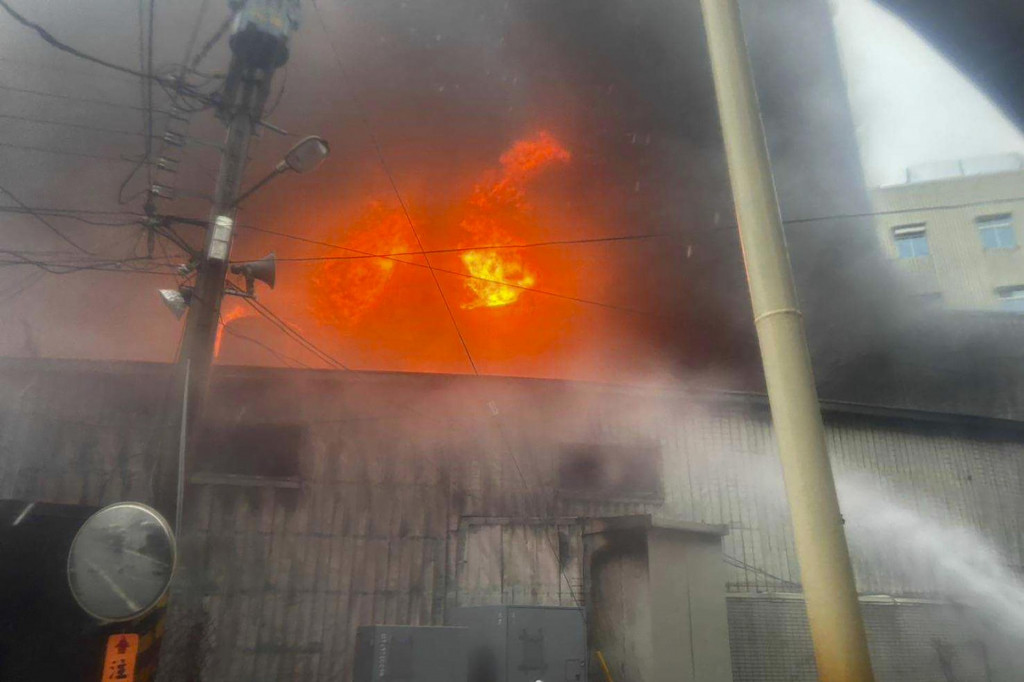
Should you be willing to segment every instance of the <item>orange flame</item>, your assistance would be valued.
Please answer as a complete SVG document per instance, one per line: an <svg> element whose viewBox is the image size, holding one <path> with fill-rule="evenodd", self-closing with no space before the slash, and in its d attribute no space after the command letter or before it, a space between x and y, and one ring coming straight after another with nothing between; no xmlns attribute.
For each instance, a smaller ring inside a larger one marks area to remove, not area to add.
<svg viewBox="0 0 1024 682"><path fill-rule="evenodd" d="M376 305L393 274L397 261L383 258L325 261L317 267L310 280L311 310L320 324L346 326L358 320ZM406 252L413 250L406 219L400 210L386 207L381 203L374 201L366 209L346 236L343 244L353 250L375 254Z"/></svg>
<svg viewBox="0 0 1024 682"><path fill-rule="evenodd" d="M509 305L515 302L523 291L522 287L531 287L535 282L535 276L527 270L518 254L511 256L501 255L498 250L475 250L464 252L461 257L469 273L480 278L467 280L466 285L477 298L462 305L466 310L483 306L490 307L497 307ZM498 282L507 282L516 286L510 286Z"/></svg>
<svg viewBox="0 0 1024 682"><path fill-rule="evenodd" d="M255 314L251 308L238 304L222 314L221 319L216 332L214 347L214 357L219 357L225 328L235 320L251 317Z"/></svg>
<svg viewBox="0 0 1024 682"><path fill-rule="evenodd" d="M518 141L500 157L501 172L497 179L489 184L477 185L469 202L471 214L462 221L462 227L473 236L474 240L499 245L511 243L510 231L516 231L516 224L529 217L529 206L525 199L525 183L546 167L557 162L568 163L572 155L547 132L541 132L536 135ZM467 279L466 286L474 297L461 306L466 309L507 306L517 301L525 289L536 283L536 275L528 269L520 252L510 249L486 249L463 252L461 259L469 274L478 279Z"/></svg>
<svg viewBox="0 0 1024 682"><path fill-rule="evenodd" d="M570 162L571 154L546 131L515 141L501 156L499 164L487 172L469 196L442 214L433 214L440 223L425 229L425 233L450 233L456 225L464 235L463 246L483 245L507 246L534 230L535 218L526 197L527 183L553 164ZM421 276L423 271L401 271L400 259L423 265L423 257L413 255L391 258L359 258L357 254L345 253L346 258L325 261L316 266L308 281L309 309L319 324L348 332L361 320L373 326L374 312L391 288L397 294L405 277ZM462 266L471 277L465 280L467 298L462 304L462 309L494 308L512 305L518 300L526 287L532 287L537 281L536 270L528 265L522 253L512 248L474 248L458 254ZM408 253L418 250L408 216L397 206L374 201L366 206L353 225L346 226L332 239L351 249L371 254ZM405 304L418 299L406 288L400 298Z"/></svg>

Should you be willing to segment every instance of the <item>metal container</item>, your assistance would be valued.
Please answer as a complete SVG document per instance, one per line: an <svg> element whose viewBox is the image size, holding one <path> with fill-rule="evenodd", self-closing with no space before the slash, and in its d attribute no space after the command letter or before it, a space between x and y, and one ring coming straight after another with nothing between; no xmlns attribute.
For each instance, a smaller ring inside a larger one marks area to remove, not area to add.
<svg viewBox="0 0 1024 682"><path fill-rule="evenodd" d="M466 627L429 627L386 625L372 626L360 626L357 631L354 662L353 682L379 682L391 680L406 682L467 682Z"/></svg>
<svg viewBox="0 0 1024 682"><path fill-rule="evenodd" d="M450 624L468 627L469 682L584 682L587 677L587 653L585 621L582 609L561 607L531 606L482 606L453 608L449 614Z"/></svg>

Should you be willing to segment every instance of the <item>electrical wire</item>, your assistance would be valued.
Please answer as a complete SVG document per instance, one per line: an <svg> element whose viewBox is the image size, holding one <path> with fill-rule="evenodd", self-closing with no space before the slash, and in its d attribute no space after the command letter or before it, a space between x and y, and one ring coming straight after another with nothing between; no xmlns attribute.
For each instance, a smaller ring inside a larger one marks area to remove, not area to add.
<svg viewBox="0 0 1024 682"><path fill-rule="evenodd" d="M483 277L453 270L432 266L433 271L463 278L503 285L533 293L631 314L667 319L672 319L676 316L583 298L501 280ZM380 258L415 267L427 269L428 265L381 254L377 254L337 244L333 244L297 237L289 236L301 241L317 243L341 250L359 254L364 257ZM276 232L252 226L239 225L240 228L273 234ZM417 250L416 255L422 253ZM286 233L276 233L283 235Z"/></svg>
<svg viewBox="0 0 1024 682"><path fill-rule="evenodd" d="M11 256L15 260L0 260L0 266L33 266L53 275L64 275L87 271L116 272L134 274L146 274L166 276L176 274L176 270L162 271L154 269L143 269L132 267L133 261L149 261L149 257L138 257L101 261L91 264L84 265L73 263L47 262L21 255L12 250L0 249L0 254Z"/></svg>
<svg viewBox="0 0 1024 682"><path fill-rule="evenodd" d="M145 161L137 162L121 157L117 157L55 149L4 142L0 142L0 147L33 152L64 156L68 156L119 163L145 163Z"/></svg>
<svg viewBox="0 0 1024 682"><path fill-rule="evenodd" d="M195 71L211 50L222 38L239 12L244 8L249 0L241 0L243 1L234 6L229 14L202 46L189 65L190 70ZM201 11L205 14L205 2ZM193 44L195 39L193 36ZM186 64L188 60L186 57Z"/></svg>
<svg viewBox="0 0 1024 682"><path fill-rule="evenodd" d="M780 583L788 586L802 589L802 584L788 580L772 574L760 568L747 563L730 555L723 553L722 556L724 562L736 568L739 568L745 571L750 571L776 581Z"/></svg>
<svg viewBox="0 0 1024 682"><path fill-rule="evenodd" d="M187 43L186 50L182 62L179 77L179 83L185 72L188 67L195 44L209 5L209 0L202 0L190 37Z"/></svg>
<svg viewBox="0 0 1024 682"><path fill-rule="evenodd" d="M148 61L145 48L144 31L145 0L138 0L139 51L140 67L147 77L140 79L141 97L143 106L144 144L144 152L141 158L136 162L118 187L118 203L124 205L152 188L153 166L147 162L151 161L153 145L153 93L152 88L153 24L154 4L153 0L149 1L148 44ZM135 194L126 199L123 192L144 164L146 168L146 191ZM147 209L151 204L147 202Z"/></svg>
<svg viewBox="0 0 1024 682"><path fill-rule="evenodd" d="M273 102L267 110L263 113L262 118L269 119L277 109L281 102L287 86L289 70L288 68L288 64L286 63L283 68L283 74L281 80L281 84L275 97Z"/></svg>
<svg viewBox="0 0 1024 682"><path fill-rule="evenodd" d="M253 344L265 350L289 367L289 363L308 369L313 367L298 359L279 352L268 345L252 337L233 330L221 320L222 330L226 333L232 336Z"/></svg>
<svg viewBox="0 0 1024 682"><path fill-rule="evenodd" d="M29 273L26 277L9 289L0 294L0 304L5 304L13 300L24 293L44 278L46 274L44 271L38 270Z"/></svg>
<svg viewBox="0 0 1024 682"><path fill-rule="evenodd" d="M145 93L146 121L146 135L145 139L146 147L146 161L150 160L152 155L154 119L153 102L153 68L154 46L154 28L155 0L149 0L149 10L147 34L148 49L146 65L146 71L147 77L143 85ZM152 165L147 165L147 185L151 187L153 183L153 169ZM141 5L143 0L139 0Z"/></svg>
<svg viewBox="0 0 1024 682"><path fill-rule="evenodd" d="M34 31L46 42L57 49L87 61L103 66L107 68L141 78L155 78L141 71L133 69L102 59L81 51L61 41L40 25L27 19L11 7L6 0L0 0L0 8L4 9L11 17L24 26Z"/></svg>
<svg viewBox="0 0 1024 682"><path fill-rule="evenodd" d="M57 49L79 58L119 72L156 82L170 95L173 101L177 101L174 95L168 90L168 86L173 85L179 98L185 96L192 98L209 106L213 104L211 96L197 91L185 83L183 78L177 78L174 82L160 75L129 68L97 57L77 49L58 39L42 26L26 18L11 7L6 0L0 0L0 7L19 23L35 32L46 42ZM141 165L133 169L132 176L137 170ZM204 8L208 1L204 0Z"/></svg>
<svg viewBox="0 0 1024 682"><path fill-rule="evenodd" d="M972 202L926 206L912 209L901 209L852 214L839 214L788 220L782 222L798 224L858 218L878 217L890 215L938 210L952 210L996 204L1024 201L1024 195ZM146 218L144 214L121 209L111 210L64 207L20 207L0 206L0 212L35 212L46 215L115 216ZM383 258L406 254L415 255L420 252L405 252L389 254L375 254L356 250L337 243L314 239L286 232L278 231L249 224L238 224L237 228L257 232L297 242L356 252L363 258ZM174 223L204 228L208 225L206 220L176 215L168 215L164 218ZM524 248L529 244L511 245L495 245L468 247L473 249ZM672 236L673 232L647 233L653 236ZM427 253L440 253L452 250L444 249L434 249ZM555 240L550 242L537 242L537 245L556 244ZM594 240L602 240L616 237L606 237L594 238ZM632 238L634 235L623 235L622 238Z"/></svg>
<svg viewBox="0 0 1024 682"><path fill-rule="evenodd" d="M294 329L267 307L254 299L246 296L242 299L262 316L287 335L327 364L343 370L351 370L343 363L319 348L299 332ZM237 291L237 287L232 286Z"/></svg>
<svg viewBox="0 0 1024 682"><path fill-rule="evenodd" d="M91 71L83 69L71 69L64 67L51 64L42 63L37 60L25 60L17 59L6 56L0 56L0 62L19 68L24 68L33 70L44 70L81 77L109 79L115 80L124 83L135 83L136 79L132 77L124 76L104 71Z"/></svg>
<svg viewBox="0 0 1024 682"><path fill-rule="evenodd" d="M1024 200L1024 196L1018 196L999 199L991 199L952 204L937 205L917 208L895 209L883 211L872 211L856 213L838 214L824 216L786 219L781 222L787 226L837 220L844 220L917 213L935 210L953 210L985 206L991 204L1009 203Z"/></svg>
<svg viewBox="0 0 1024 682"><path fill-rule="evenodd" d="M61 239L72 246L77 250L86 254L95 255L90 251L73 240L55 226L40 215L31 211L31 209L7 188L0 183L0 191L7 195L16 203Z"/></svg>
<svg viewBox="0 0 1024 682"><path fill-rule="evenodd" d="M50 217L71 220L95 226L101 226L118 227L143 224L142 220L138 218L129 220L107 221L101 220L97 220L79 215L66 213L51 213L27 210L21 210L16 207L0 206L0 213L27 215L32 215L36 213Z"/></svg>
<svg viewBox="0 0 1024 682"><path fill-rule="evenodd" d="M19 257L26 257L34 259L50 259L46 264L58 266L64 265L73 266L82 264L91 265L122 262L126 259L146 260L157 265L167 265L180 259L170 255L159 258L137 256L138 245L142 238L146 235L146 231L140 231L135 237L129 253L125 256L116 257L110 256L88 256L74 251L43 250L0 248L0 252Z"/></svg>
<svg viewBox="0 0 1024 682"><path fill-rule="evenodd" d="M43 91L1 84L0 85L0 90L32 95L69 101L101 105L109 107L119 108L137 111L145 111L145 108L130 104L110 101L94 98L83 97ZM164 115L170 115L172 112L166 110L154 109L154 112Z"/></svg>
<svg viewBox="0 0 1024 682"><path fill-rule="evenodd" d="M22 207L0 206L0 212L16 212L37 213L55 216L83 216L87 215L96 216L128 216L142 219L146 218L145 214L139 213L134 213L123 209L115 210L88 209L60 207Z"/></svg>
<svg viewBox="0 0 1024 682"><path fill-rule="evenodd" d="M677 236L670 233L647 233L643 234L574 239L554 240L516 244L494 244L416 251L391 252L383 254L376 254L345 256L278 257L275 259L280 262L312 262L356 260L362 260L376 258L390 258L416 256L426 254L442 254L461 253L473 251L502 250L511 250L542 247L623 242L628 241L636 241ZM259 259L251 260L233 260L232 263L241 263L254 262Z"/></svg>
<svg viewBox="0 0 1024 682"><path fill-rule="evenodd" d="M124 135L134 137L145 137L147 133L111 128L107 128L72 122L57 121L48 119L8 114L0 114L0 119L13 120L28 123L78 129L102 133Z"/></svg>

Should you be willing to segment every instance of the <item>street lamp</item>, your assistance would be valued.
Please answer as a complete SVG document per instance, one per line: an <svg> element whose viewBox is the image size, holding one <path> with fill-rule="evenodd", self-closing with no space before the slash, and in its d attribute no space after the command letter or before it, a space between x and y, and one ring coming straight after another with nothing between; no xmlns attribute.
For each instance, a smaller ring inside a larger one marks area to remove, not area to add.
<svg viewBox="0 0 1024 682"><path fill-rule="evenodd" d="M234 202L235 207L249 196L278 176L290 170L299 173L305 173L315 169L328 157L330 150L328 143L324 138L317 136L307 136L294 145L277 164L273 170L249 189L241 194Z"/></svg>

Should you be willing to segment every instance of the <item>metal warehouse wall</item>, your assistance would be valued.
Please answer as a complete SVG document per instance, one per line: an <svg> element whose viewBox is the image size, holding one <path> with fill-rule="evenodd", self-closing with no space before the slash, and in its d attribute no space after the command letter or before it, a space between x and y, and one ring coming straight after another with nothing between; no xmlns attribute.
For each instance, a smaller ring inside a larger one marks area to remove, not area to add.
<svg viewBox="0 0 1024 682"><path fill-rule="evenodd" d="M861 603L862 613L865 620L874 672L878 682L933 682L940 680L963 682L988 682L1016 679L1019 669L1007 677L1000 674L1005 653L976 635L977 630L965 628L964 619L973 616L947 604L890 600ZM734 596L727 600L734 678L751 682L817 682L817 674L803 599L784 599L767 596L743 597Z"/></svg>
<svg viewBox="0 0 1024 682"><path fill-rule="evenodd" d="M586 518L654 511L692 521L728 524L723 571L730 592L730 626L737 680L767 680L788 665L804 671L802 621L782 617L799 602L742 598L739 594L799 592L799 575L766 410L758 399L519 379L220 368L210 398L215 421L242 434L277 428L294 450L264 453L259 442L232 453L229 438L199 459L187 497L182 545L190 561L165 645L179 653L161 673L184 677L189 659L200 659L208 680L348 679L355 626L372 623L441 624L447 605L483 603L568 604L584 598L582 532ZM96 505L122 499L149 499L154 450L161 438L160 413L174 405L168 368L153 365L43 362L0 365L0 497ZM941 523L975 529L994 543L1018 569L1022 564L1021 437L1011 424L885 411L860 414L828 411L828 438L837 474L877 491L879 501L938 513ZM945 654L931 643L936 615L917 620L902 606L868 622L877 658L916 648L934 670ZM872 548L853 543L857 577L861 592L925 596L936 590L930 576L896 566ZM586 444L613 485L566 477L569 445ZM654 484L634 470L656 465Z"/></svg>

